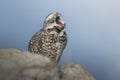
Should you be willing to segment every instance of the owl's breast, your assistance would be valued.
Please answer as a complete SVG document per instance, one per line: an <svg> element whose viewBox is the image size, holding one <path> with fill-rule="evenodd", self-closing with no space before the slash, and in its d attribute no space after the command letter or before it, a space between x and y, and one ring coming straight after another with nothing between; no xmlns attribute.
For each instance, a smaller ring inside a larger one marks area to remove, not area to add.
<svg viewBox="0 0 120 80"><path fill-rule="evenodd" d="M61 36L53 34L49 35L48 34L45 38L44 36L44 41L43 41L47 48L52 50L53 51L58 51L56 50L60 49L61 45L62 47L65 41L66 41L66 37L65 36Z"/></svg>

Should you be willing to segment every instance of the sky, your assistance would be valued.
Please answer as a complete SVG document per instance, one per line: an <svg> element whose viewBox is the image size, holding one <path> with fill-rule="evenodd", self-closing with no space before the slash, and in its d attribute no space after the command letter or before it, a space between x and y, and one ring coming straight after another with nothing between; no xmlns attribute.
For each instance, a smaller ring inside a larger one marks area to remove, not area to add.
<svg viewBox="0 0 120 80"><path fill-rule="evenodd" d="M63 19L66 24L66 29L68 37L68 43L66 48L59 63L62 67L70 63L76 63L80 64L92 74L96 79L97 80L120 80L120 27L120 1L118 0L0 0L0 49L7 48L15 48L24 51L26 51L28 47L28 43L33 34L35 33L42 28L44 20L47 15L52 12L58 12L62 14Z"/></svg>

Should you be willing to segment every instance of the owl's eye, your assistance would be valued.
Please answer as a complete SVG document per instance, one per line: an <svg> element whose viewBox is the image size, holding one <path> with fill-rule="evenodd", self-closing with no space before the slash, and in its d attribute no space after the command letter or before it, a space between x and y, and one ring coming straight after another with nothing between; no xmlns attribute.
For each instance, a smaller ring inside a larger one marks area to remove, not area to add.
<svg viewBox="0 0 120 80"><path fill-rule="evenodd" d="M58 26L54 26L54 28L56 31L56 32L60 33L61 31L61 30Z"/></svg>
<svg viewBox="0 0 120 80"><path fill-rule="evenodd" d="M54 20L51 20L51 23L54 23Z"/></svg>

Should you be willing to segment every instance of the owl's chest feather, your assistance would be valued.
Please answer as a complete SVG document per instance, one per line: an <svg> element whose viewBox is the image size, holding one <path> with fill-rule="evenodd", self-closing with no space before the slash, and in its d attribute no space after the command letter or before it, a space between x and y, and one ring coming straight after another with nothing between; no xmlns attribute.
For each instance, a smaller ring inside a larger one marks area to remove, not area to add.
<svg viewBox="0 0 120 80"><path fill-rule="evenodd" d="M63 37L60 36L55 34L51 34L49 35L45 35L42 40L42 41L47 47L52 48L56 47L56 48L60 46L61 46Z"/></svg>

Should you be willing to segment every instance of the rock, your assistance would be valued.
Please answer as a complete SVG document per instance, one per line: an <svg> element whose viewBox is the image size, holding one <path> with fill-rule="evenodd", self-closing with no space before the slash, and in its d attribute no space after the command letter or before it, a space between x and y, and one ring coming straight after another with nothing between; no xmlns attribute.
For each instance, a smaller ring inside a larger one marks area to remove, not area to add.
<svg viewBox="0 0 120 80"><path fill-rule="evenodd" d="M55 63L53 63L47 58L40 55L30 54L32 53L26 52L22 52L18 50L12 49L3 49L1 50L0 51L0 80L59 80L59 69Z"/></svg>
<svg viewBox="0 0 120 80"><path fill-rule="evenodd" d="M82 66L78 64L70 63L72 64L70 64L64 68L62 68L63 74L63 76L64 80L95 80Z"/></svg>
<svg viewBox="0 0 120 80"><path fill-rule="evenodd" d="M34 54L27 52L23 52L19 50L13 49L1 49L0 52L0 80L94 80L94 78L85 70L79 65L77 64L70 64L66 67L65 68L61 68L57 65L58 64L53 62L48 58L38 54Z"/></svg>

